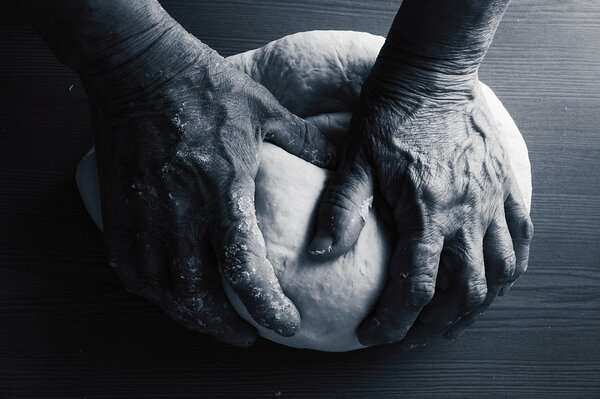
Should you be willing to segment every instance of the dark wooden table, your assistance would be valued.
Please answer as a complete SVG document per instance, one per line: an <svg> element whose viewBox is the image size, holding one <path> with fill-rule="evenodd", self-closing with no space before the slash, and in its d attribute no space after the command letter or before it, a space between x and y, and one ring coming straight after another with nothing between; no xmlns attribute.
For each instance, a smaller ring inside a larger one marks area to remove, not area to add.
<svg viewBox="0 0 600 399"><path fill-rule="evenodd" d="M312 398L485 397L600 398L600 103L600 2L584 0L519 0L510 6L482 69L480 77L494 89L516 120L528 142L533 166L534 187L533 214L536 230L529 271L520 279L509 296L502 299L457 343L441 340L406 354L392 346L344 354L330 354L289 349L262 341L250 350L238 350L180 328L153 306L124 292L103 259L99 235L84 211L73 181L74 166L92 142L85 95L76 76L53 58L51 53L18 12L1 10L0 45L0 398L97 398L253 397ZM253 48L289 33L315 29L353 29L385 35L400 1L332 0L307 0L292 2L281 0L234 0L224 1L164 0L165 8L193 33L224 55Z"/></svg>

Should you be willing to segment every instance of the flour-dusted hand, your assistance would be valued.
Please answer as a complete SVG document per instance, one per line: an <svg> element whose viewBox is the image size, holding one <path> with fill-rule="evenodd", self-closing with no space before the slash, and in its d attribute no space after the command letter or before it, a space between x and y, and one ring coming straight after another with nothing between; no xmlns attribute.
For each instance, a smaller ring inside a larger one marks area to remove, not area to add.
<svg viewBox="0 0 600 399"><path fill-rule="evenodd" d="M409 336L410 340L440 332L454 338L526 269L533 227L507 157L499 142L495 121L481 91L477 76L477 69L507 2L497 1L482 5L466 0L455 0L430 8L431 1L407 1L403 3L389 36L368 79L363 86L360 101L352 119L350 136L336 173L329 183L320 206L317 232L309 249L316 256L338 256L346 252L356 241L365 221L365 215L374 198L378 206L388 209L388 218L398 235L389 270L389 281L374 312L359 328L359 340L367 345L403 340L418 319ZM428 35L419 35L419 23L431 19L435 22ZM472 29L484 38L474 39L468 34Z"/></svg>
<svg viewBox="0 0 600 399"><path fill-rule="evenodd" d="M59 55L80 74L89 98L94 131L101 192L104 235L108 259L128 289L157 303L170 315L190 327L210 334L221 340L243 346L253 342L255 331L238 316L227 301L222 287L221 276L229 283L258 323L284 336L293 335L301 320L295 305L285 296L266 256L264 241L257 223L254 204L254 180L259 166L262 142L267 140L304 159L322 165L331 160L331 148L315 127L285 110L266 89L232 66L214 51L189 34L154 1L123 1L107 3L96 0L57 2L49 9L70 22L60 26L45 25L43 14L38 25ZM62 37L61 26L76 30L70 36Z"/></svg>
<svg viewBox="0 0 600 399"><path fill-rule="evenodd" d="M254 180L259 165L261 144L266 139L307 160L327 162L328 145L315 128L286 111L267 90L230 65L214 52L185 34L163 39L167 47L173 47L169 40L181 41L185 54L175 54L180 61L179 69L162 82L144 81L139 83L140 91L121 94L120 90L104 92L97 81L89 91L95 130L104 219L104 233L109 259L130 289L156 301L169 313L195 327L226 339L246 331L224 297L216 264L226 281L233 287L257 322L283 335L292 335L301 321L294 305L283 293L268 260L262 235L257 224L254 203Z"/></svg>

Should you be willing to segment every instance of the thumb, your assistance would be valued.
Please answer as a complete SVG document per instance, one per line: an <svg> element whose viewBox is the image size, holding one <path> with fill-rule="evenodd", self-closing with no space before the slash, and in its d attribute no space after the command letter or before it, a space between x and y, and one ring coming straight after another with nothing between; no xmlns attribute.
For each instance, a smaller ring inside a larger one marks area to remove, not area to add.
<svg viewBox="0 0 600 399"><path fill-rule="evenodd" d="M336 147L320 131L314 124L310 123L299 117L286 111L278 118L274 118L266 122L263 127L265 133L264 140L272 143L280 147L290 153L320 167L333 168L336 160Z"/></svg>
<svg viewBox="0 0 600 399"><path fill-rule="evenodd" d="M361 155L348 158L338 169L328 183L320 203L317 222L317 232L309 247L309 252L313 255L323 257L336 257L347 252L355 243L367 219L373 200L373 186L371 168Z"/></svg>

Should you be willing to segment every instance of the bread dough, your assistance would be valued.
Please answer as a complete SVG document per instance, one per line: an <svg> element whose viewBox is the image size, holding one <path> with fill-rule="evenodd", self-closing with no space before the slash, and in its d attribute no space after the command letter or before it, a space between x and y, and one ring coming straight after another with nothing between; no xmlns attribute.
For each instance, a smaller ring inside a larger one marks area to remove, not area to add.
<svg viewBox="0 0 600 399"><path fill-rule="evenodd" d="M273 145L265 143L256 182L255 204L260 228L265 239L268 255L285 294L294 302L301 314L302 324L294 337L283 337L258 325L251 317L230 287L224 283L228 298L241 316L256 327L262 336L284 345L327 351L347 351L361 348L356 335L357 326L372 310L379 297L387 278L387 265L392 247L391 234L372 208L368 215L366 224L354 248L344 256L331 261L317 261L307 255L307 247L313 234L318 201L330 172L310 164ZM384 39L367 33L336 31L313 31L291 35L260 48L230 57L229 61L267 87L285 107L302 117L316 117L325 113L330 121L351 111L358 97L362 83L375 60ZM520 133L506 110L490 89L482 84L483 91L500 127L501 141L507 153L528 208L531 197L531 177L527 149ZM99 187L93 148L79 163L76 179L85 205L95 222L101 227Z"/></svg>

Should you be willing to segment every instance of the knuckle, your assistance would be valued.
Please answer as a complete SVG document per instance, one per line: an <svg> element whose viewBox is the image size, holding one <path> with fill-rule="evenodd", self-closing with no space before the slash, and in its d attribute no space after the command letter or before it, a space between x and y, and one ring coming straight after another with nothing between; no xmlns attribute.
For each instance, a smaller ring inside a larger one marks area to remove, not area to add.
<svg viewBox="0 0 600 399"><path fill-rule="evenodd" d="M164 289L164 282L157 276L142 273L140 276L140 290L143 294L143 296L154 301L158 300L162 296Z"/></svg>
<svg viewBox="0 0 600 399"><path fill-rule="evenodd" d="M261 241L262 235L258 226L253 195L245 194L232 194L229 199L222 204L221 209L218 216L213 220L212 229L213 234L217 234L221 235L224 242L228 242L232 244L239 243L238 248L243 249L243 244L247 245L249 241Z"/></svg>
<svg viewBox="0 0 600 399"><path fill-rule="evenodd" d="M304 147L308 143L312 143L315 141L317 141L320 136L320 132L317 126L311 123L305 121L299 118L296 118L300 120L294 123L301 123L302 127L302 132L304 140Z"/></svg>
<svg viewBox="0 0 600 399"><path fill-rule="evenodd" d="M178 257L171 260L170 267L173 272L171 275L171 279L175 290L179 295L191 295L197 292L202 285L204 279L203 270L205 265L200 257L196 256L186 256L184 257Z"/></svg>
<svg viewBox="0 0 600 399"><path fill-rule="evenodd" d="M467 292L465 300L465 305L469 310L483 304L486 299L488 290L487 289L487 285L485 281L478 280L468 284L467 288Z"/></svg>
<svg viewBox="0 0 600 399"><path fill-rule="evenodd" d="M138 296L144 296L140 289L140 284L136 282L129 276L121 274L119 274L119 278L125 290L129 293Z"/></svg>
<svg viewBox="0 0 600 399"><path fill-rule="evenodd" d="M517 262L513 275L506 281L509 282L513 282L515 281L522 276L527 269L528 266L527 261Z"/></svg>
<svg viewBox="0 0 600 399"><path fill-rule="evenodd" d="M435 279L430 275L426 273L407 277L403 282L405 291L404 306L411 311L417 311L429 303L435 294Z"/></svg>
<svg viewBox="0 0 600 399"><path fill-rule="evenodd" d="M105 252L105 257L106 255L107 262L111 267L112 268L118 270L122 265L120 257L117 251L106 245Z"/></svg>
<svg viewBox="0 0 600 399"><path fill-rule="evenodd" d="M368 175L364 171L363 167L356 163L345 168L346 173L342 174L338 174L330 184L323 197L323 203L325 206L319 209L320 216L325 218L329 217L334 218L338 217L343 218L347 218L358 221L364 224L366 218L366 214L372 203L372 195L369 186L370 182L366 180Z"/></svg>
<svg viewBox="0 0 600 399"><path fill-rule="evenodd" d="M169 315L188 328L203 332L214 332L222 328L227 321L230 309L227 304L219 301L215 297L210 291L203 291L190 295L177 295L170 296L168 301L163 301L160 305Z"/></svg>
<svg viewBox="0 0 600 399"><path fill-rule="evenodd" d="M162 304L161 307L170 317L185 328L205 333L209 331L205 328L205 324L201 315L191 315L186 307L180 303L177 299L173 299L172 303L166 304Z"/></svg>
<svg viewBox="0 0 600 399"><path fill-rule="evenodd" d="M516 267L516 256L513 250L501 255L495 263L495 272L492 277L494 281L498 283L502 283L511 279L515 275Z"/></svg>
<svg viewBox="0 0 600 399"><path fill-rule="evenodd" d="M215 157L215 155L208 146L204 147L198 146L188 148L183 146L176 147L176 150L165 165L161 170L162 173L175 173L192 176L200 176L204 177L203 171L210 169L213 162L217 163L221 166L225 166L225 163L221 157Z"/></svg>
<svg viewBox="0 0 600 399"><path fill-rule="evenodd" d="M260 261L260 257L248 251L241 250L232 255L225 254L226 258L221 268L221 272L228 282L233 288L240 289L246 287L251 287L253 282L255 282L258 276L258 272L255 264Z"/></svg>
<svg viewBox="0 0 600 399"><path fill-rule="evenodd" d="M324 198L324 202L331 208L327 210L333 214L338 214L353 213L358 207L358 206L351 197L349 193L351 186L347 183L343 183L345 184L335 185L330 187L327 191Z"/></svg>
<svg viewBox="0 0 600 399"><path fill-rule="evenodd" d="M520 228L520 240L522 244L529 244L533 237L534 231L534 227L531 219L529 215L523 216L520 220L519 224Z"/></svg>
<svg viewBox="0 0 600 399"><path fill-rule="evenodd" d="M179 311L179 312L190 315L203 316L197 319L202 320L206 317L207 313L207 309L204 297L199 293L192 295L180 295L176 298L175 303Z"/></svg>
<svg viewBox="0 0 600 399"><path fill-rule="evenodd" d="M291 133L288 138L290 144L296 149L305 151L311 144L314 139L316 132L311 128L314 126L291 114L284 118L284 128L289 129Z"/></svg>

